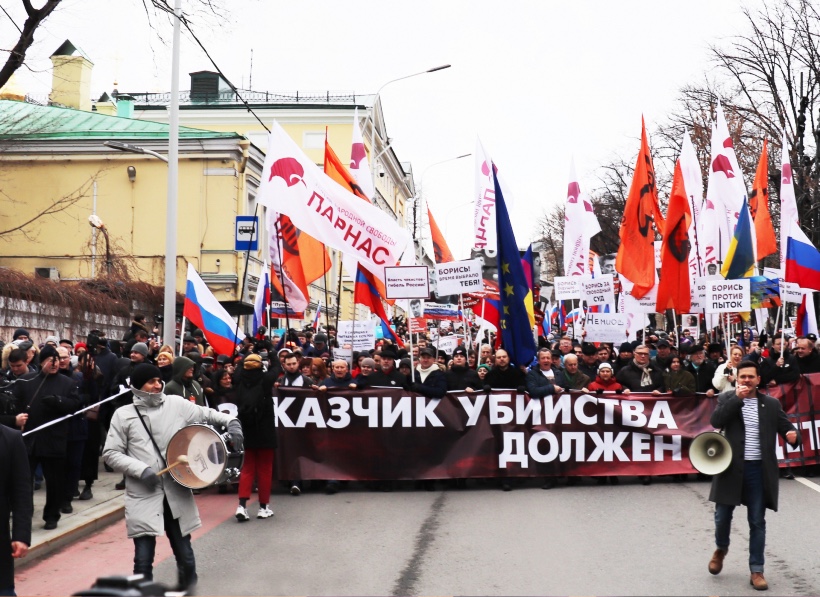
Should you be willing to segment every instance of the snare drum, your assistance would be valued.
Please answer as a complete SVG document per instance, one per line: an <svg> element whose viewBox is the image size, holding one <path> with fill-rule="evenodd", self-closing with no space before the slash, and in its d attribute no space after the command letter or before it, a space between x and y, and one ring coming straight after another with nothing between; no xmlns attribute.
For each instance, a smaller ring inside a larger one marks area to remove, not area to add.
<svg viewBox="0 0 820 597"><path fill-rule="evenodd" d="M174 467L169 472L180 485L192 489L199 489L227 482L238 478L243 461L244 452L230 452L223 437L212 427L202 424L193 424L177 431L169 442L166 453L166 461L170 464L175 463L180 455L188 457L188 464Z"/></svg>

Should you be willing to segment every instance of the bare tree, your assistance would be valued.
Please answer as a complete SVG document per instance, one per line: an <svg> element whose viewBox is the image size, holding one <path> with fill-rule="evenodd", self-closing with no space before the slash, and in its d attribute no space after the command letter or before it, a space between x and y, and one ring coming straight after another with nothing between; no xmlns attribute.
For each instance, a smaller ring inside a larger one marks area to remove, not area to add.
<svg viewBox="0 0 820 597"><path fill-rule="evenodd" d="M19 32L18 40L9 52L8 58L0 69L0 89L4 86L11 76L15 72L25 64L27 53L35 40L35 35L43 23L54 11L61 4L62 0L46 0L40 8L35 8L31 0L21 0L27 17L21 28L4 8L0 7ZM188 2L187 10L183 15L182 20L186 28L193 36L192 20L199 16L205 19L213 17L221 21L227 16L226 11L217 0L194 0L194 3ZM158 26L162 18L169 19L173 18L173 5L167 0L140 0L144 8L149 25L157 34L160 40L166 42Z"/></svg>

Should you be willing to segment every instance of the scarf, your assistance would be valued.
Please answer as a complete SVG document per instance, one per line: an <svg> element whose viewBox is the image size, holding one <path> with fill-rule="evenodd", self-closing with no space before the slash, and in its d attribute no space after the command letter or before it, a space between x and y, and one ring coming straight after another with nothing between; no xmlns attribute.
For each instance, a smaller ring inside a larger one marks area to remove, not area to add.
<svg viewBox="0 0 820 597"><path fill-rule="evenodd" d="M139 390L132 387L130 389L134 397L134 402L139 403L140 402L148 408L160 405L164 400L164 391L165 385L163 381L163 388L157 393L150 393Z"/></svg>
<svg viewBox="0 0 820 597"><path fill-rule="evenodd" d="M435 371L440 369L437 363L433 363L429 368L425 369L420 366L422 365L417 365L416 370L419 374L422 383L424 383L431 372Z"/></svg>
<svg viewBox="0 0 820 597"><path fill-rule="evenodd" d="M651 369L650 365L644 366L639 365L633 358L633 363L636 367L642 371L642 374L640 383L641 387L649 386L653 384L653 381L651 377Z"/></svg>

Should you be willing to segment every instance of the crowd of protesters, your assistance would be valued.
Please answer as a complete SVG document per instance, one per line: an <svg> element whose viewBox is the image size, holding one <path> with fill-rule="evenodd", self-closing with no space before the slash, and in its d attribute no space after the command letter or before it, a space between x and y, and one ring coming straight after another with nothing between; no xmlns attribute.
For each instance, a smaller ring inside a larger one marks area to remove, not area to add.
<svg viewBox="0 0 820 597"><path fill-rule="evenodd" d="M234 355L215 355L200 329L185 334L173 345L163 345L142 316L136 316L129 330L120 339L109 338L100 330L89 330L85 343L49 336L40 344L22 327L2 349L0 423L25 432L123 391L136 367L146 362L157 366L165 383L165 393L179 395L197 404L237 415L245 428L245 462L238 489L237 520L249 520L247 504L255 483L260 497L259 519L274 515L269 507L276 434L271 396L276 387L308 387L320 391L336 388L400 387L438 400L449 391L484 391L494 389L514 389L538 398L569 391L625 394L640 392L678 396L699 392L711 396L733 388L738 364L749 359L760 365L763 386L795 381L801 373L820 372L820 360L814 336L790 338L777 335L770 339L747 329L727 343L653 331L618 346L583 342L568 336L540 338L538 353L531 363L512 363L506 350L475 341L460 345L449 354L436 348L436 343L424 334L414 335L414 342L404 349L387 340L379 340L373 350L354 353L352 363L333 357L338 345L333 325L320 332L290 330L281 337L269 335L263 327L256 337L248 337ZM123 404L117 399L25 437L34 491L45 482L46 502L43 514L46 529L56 528L61 515L73 512L73 500L91 500L100 464L100 448L115 409ZM300 480L286 481L292 495L299 495L305 488ZM336 493L343 484L330 480L322 485L328 493ZM429 490L435 485L429 481L421 484ZM545 489L555 485L555 480L547 480ZM391 484L374 484L376 488L389 488ZM232 489L223 483L220 493ZM511 489L502 478L501 488Z"/></svg>

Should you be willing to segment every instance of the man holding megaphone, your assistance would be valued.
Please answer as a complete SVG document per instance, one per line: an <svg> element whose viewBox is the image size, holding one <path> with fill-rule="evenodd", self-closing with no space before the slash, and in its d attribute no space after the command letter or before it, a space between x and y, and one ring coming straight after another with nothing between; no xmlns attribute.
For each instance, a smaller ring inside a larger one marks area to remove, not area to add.
<svg viewBox="0 0 820 597"><path fill-rule="evenodd" d="M709 563L709 571L713 574L720 573L729 547L731 522L735 506L746 504L750 533L749 549L750 583L756 590L766 590L768 585L764 577L765 513L767 508L776 511L778 506L778 464L776 454L776 435L780 434L791 446L800 445L800 437L784 412L778 400L758 391L760 376L758 364L743 360L737 367L735 389L720 394L710 422L714 427L722 430L732 450L731 461L725 470L713 478L709 500L716 503L715 526L716 549Z"/></svg>

